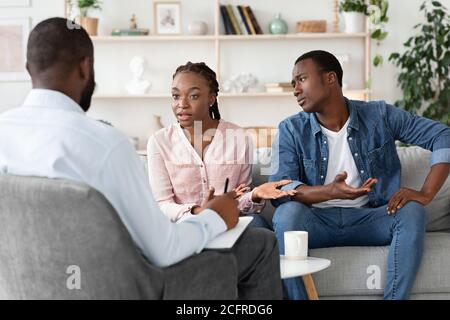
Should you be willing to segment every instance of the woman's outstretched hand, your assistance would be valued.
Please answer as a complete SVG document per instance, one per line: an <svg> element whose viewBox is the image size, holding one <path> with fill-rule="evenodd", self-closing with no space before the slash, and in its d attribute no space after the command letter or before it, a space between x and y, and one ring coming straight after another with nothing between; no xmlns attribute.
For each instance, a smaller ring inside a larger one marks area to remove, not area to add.
<svg viewBox="0 0 450 320"><path fill-rule="evenodd" d="M292 180L281 180L281 181L265 183L257 187L253 190L252 199L253 202L259 202L264 199L267 200L272 200L281 198L287 196L293 196L298 192L295 190L284 190L277 189L288 184L292 182Z"/></svg>

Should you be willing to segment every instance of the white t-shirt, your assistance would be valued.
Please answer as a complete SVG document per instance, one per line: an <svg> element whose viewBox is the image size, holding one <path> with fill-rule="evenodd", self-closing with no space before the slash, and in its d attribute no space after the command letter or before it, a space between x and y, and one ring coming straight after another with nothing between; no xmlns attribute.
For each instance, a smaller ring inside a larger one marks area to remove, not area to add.
<svg viewBox="0 0 450 320"><path fill-rule="evenodd" d="M347 129L350 117L338 133L321 126L322 132L326 137L327 139L329 153L329 157L326 176L324 184L328 184L334 181L337 174L343 171L347 171L347 176L346 183L350 186L356 188L360 187L362 183L353 157L347 141ZM352 200L346 199L336 199L314 204L313 207L323 208L334 207L361 207L366 204L369 200L367 195Z"/></svg>

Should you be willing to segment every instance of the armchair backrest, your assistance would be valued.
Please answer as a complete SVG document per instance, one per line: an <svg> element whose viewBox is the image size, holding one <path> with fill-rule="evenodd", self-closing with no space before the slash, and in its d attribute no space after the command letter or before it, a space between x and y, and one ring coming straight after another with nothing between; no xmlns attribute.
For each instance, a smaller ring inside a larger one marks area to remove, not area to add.
<svg viewBox="0 0 450 320"><path fill-rule="evenodd" d="M102 194L90 187L81 183L59 179L54 179L0 175L0 299L160 299L163 291L163 282L162 270L153 267L142 257L114 209Z"/></svg>

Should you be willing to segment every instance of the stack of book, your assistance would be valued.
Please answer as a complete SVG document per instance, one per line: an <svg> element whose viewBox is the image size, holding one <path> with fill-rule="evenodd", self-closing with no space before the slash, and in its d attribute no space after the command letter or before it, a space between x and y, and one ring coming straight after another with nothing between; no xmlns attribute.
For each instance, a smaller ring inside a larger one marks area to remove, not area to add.
<svg viewBox="0 0 450 320"><path fill-rule="evenodd" d="M234 7L229 4L227 5L220 5L220 10L225 31L226 35L249 35L264 34L252 10L249 6L238 5Z"/></svg>
<svg viewBox="0 0 450 320"><path fill-rule="evenodd" d="M294 90L291 83L287 82L276 82L274 83L267 83L265 84L266 92L273 92L271 93L280 92L293 92Z"/></svg>

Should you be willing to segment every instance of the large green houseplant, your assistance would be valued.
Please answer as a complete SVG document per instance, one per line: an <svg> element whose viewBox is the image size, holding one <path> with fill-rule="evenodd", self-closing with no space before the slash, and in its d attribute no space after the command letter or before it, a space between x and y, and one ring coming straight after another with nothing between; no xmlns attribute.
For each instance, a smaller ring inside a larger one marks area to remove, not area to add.
<svg viewBox="0 0 450 320"><path fill-rule="evenodd" d="M419 32L407 40L404 44L406 51L402 54L395 52L390 55L389 60L401 69L398 78L398 82L403 92L403 98L395 102L396 105L406 110L450 125L450 16L446 8L438 1L425 1L419 9L425 14L425 22L418 24L413 28Z"/></svg>

